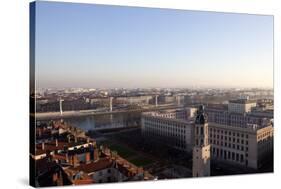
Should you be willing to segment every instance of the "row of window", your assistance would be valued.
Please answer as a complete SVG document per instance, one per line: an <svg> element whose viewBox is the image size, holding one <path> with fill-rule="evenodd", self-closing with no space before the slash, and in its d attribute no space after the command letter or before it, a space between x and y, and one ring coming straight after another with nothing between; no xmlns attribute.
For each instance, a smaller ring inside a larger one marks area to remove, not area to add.
<svg viewBox="0 0 281 189"><path fill-rule="evenodd" d="M170 124L167 124L163 125L163 123L161 124L155 122L145 121L144 123L145 127L149 126L160 129L161 130L167 130L171 132L171 131L185 133L185 127L183 127L183 126L179 124L175 125L174 123L173 126L170 122Z"/></svg>
<svg viewBox="0 0 281 189"><path fill-rule="evenodd" d="M220 159L236 161L236 162L245 163L247 166L248 162L247 157L248 157L248 153L245 154L245 158L244 155L244 154L237 153L221 149L213 147L211 148L211 152L213 155L213 157Z"/></svg>
<svg viewBox="0 0 281 189"><path fill-rule="evenodd" d="M152 133L157 136L165 136L179 138L177 139L185 141L186 137L186 136L179 133L175 133L165 132L161 131L163 132L158 132L160 131L152 127L151 129L151 127L147 127L145 131L145 132L149 134L150 133Z"/></svg>
<svg viewBox="0 0 281 189"><path fill-rule="evenodd" d="M147 136L155 136L153 137L157 136L162 137L162 136L167 137L171 137L174 139L170 140L169 141L169 145L175 146L179 148L185 149L186 148L186 144L185 135L184 137L180 137L175 135L162 135L159 133L155 132L151 132L147 130L145 132L146 137Z"/></svg>
<svg viewBox="0 0 281 189"><path fill-rule="evenodd" d="M220 146L234 149L238 150L245 151L247 152L248 150L248 146L244 147L243 145L236 144L226 143L228 142L223 143L221 140L221 142L214 140L210 139L209 142L211 144Z"/></svg>
<svg viewBox="0 0 281 189"><path fill-rule="evenodd" d="M229 136L233 135L234 136L240 137L240 135L243 139L244 135L247 139L248 138L248 134L243 135L245 134L243 133L235 132L223 130L214 128L211 128L209 129L210 133L216 134L215 133L219 134L219 133L223 134L223 132L226 136L228 134Z"/></svg>
<svg viewBox="0 0 281 189"><path fill-rule="evenodd" d="M241 139L239 138L229 137L221 135L220 137L220 135L216 135L210 134L210 139L214 140L218 139L217 140L221 139L219 140L224 140L225 142L229 141L230 142L232 141L233 143L242 144L242 145L244 144L248 145L248 140Z"/></svg>
<svg viewBox="0 0 281 189"><path fill-rule="evenodd" d="M269 131L267 132L266 132L262 134L261 133L258 137L258 141L259 140L266 137L271 136L271 132Z"/></svg>

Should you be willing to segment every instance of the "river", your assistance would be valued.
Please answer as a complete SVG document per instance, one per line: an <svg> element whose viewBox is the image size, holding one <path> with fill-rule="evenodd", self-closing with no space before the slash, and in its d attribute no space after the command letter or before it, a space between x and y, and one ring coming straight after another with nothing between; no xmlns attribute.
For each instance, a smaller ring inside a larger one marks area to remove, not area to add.
<svg viewBox="0 0 281 189"><path fill-rule="evenodd" d="M103 130L108 129L119 128L130 127L139 126L141 121L141 113L139 112L135 112L133 113L127 113L100 115L93 115L77 117L72 117L64 118L63 120L67 123L73 126L83 129L84 131L95 130Z"/></svg>

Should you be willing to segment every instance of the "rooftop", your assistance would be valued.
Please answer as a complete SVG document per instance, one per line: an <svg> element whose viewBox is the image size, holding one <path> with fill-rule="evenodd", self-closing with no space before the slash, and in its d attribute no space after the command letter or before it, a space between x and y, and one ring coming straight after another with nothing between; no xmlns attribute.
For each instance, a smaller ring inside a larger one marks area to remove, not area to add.
<svg viewBox="0 0 281 189"><path fill-rule="evenodd" d="M238 99L234 100L229 100L229 103L244 104L256 103L256 101L255 100L241 99Z"/></svg>

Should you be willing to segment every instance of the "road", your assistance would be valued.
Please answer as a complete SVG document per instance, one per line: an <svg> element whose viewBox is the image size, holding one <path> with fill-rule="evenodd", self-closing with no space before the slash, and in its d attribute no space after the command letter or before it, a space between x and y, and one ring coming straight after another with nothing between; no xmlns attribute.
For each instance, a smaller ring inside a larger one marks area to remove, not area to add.
<svg viewBox="0 0 281 189"><path fill-rule="evenodd" d="M163 106L164 105L156 107L148 108L135 109L127 110L116 110L109 112L111 111L102 111L102 112L94 110L87 110L69 111L64 111L62 115L61 116L60 112L46 112L31 114L31 116L35 116L37 120L59 119L61 118L74 117L86 116L93 115L97 115L116 114L120 113L139 112L145 112L158 110L162 110L176 108L180 108L184 106L173 105L169 105Z"/></svg>

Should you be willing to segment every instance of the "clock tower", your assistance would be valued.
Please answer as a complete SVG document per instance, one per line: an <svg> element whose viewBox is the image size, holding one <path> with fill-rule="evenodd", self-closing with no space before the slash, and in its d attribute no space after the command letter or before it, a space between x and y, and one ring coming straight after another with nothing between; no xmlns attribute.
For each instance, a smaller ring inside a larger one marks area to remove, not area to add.
<svg viewBox="0 0 281 189"><path fill-rule="evenodd" d="M197 177L210 176L210 145L208 141L208 122L206 113L204 111L204 106L200 105L198 111L197 109L197 113L195 123L193 127L194 140L193 155L193 166L192 170L193 174L193 177Z"/></svg>

